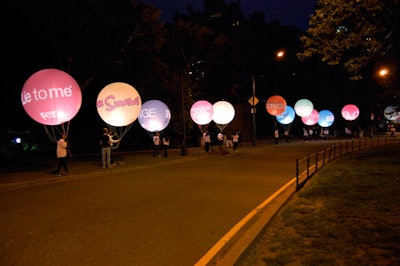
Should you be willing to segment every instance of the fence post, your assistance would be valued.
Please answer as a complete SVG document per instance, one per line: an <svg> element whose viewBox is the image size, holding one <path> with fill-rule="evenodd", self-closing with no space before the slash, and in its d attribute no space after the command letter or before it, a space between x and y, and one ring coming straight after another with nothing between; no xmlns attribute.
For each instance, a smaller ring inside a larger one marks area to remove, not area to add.
<svg viewBox="0 0 400 266"><path fill-rule="evenodd" d="M336 158L337 154L336 156L336 149L337 145L332 146L334 147L334 151L333 158Z"/></svg>
<svg viewBox="0 0 400 266"><path fill-rule="evenodd" d="M317 172L318 168L318 150L316 153L316 157L315 164L316 162L315 172Z"/></svg>
<svg viewBox="0 0 400 266"><path fill-rule="evenodd" d="M300 189L299 188L299 161L300 160L296 159L296 190Z"/></svg>
<svg viewBox="0 0 400 266"><path fill-rule="evenodd" d="M310 160L310 155L308 155L307 158L307 177L305 178L309 179L309 174Z"/></svg>

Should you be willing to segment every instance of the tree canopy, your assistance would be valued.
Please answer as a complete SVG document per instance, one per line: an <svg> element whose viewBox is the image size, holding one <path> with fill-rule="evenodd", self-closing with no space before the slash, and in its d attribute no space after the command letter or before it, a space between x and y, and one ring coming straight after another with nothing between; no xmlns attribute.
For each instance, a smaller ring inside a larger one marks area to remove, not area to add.
<svg viewBox="0 0 400 266"><path fill-rule="evenodd" d="M301 38L303 50L298 53L298 58L303 60L312 57L316 57L329 65L341 65L350 75L353 80L361 79L370 66L383 58L389 54L393 48L395 41L397 48L399 43L393 36L398 35L398 19L399 1L365 0L319 0L314 13L309 21L310 27L307 31Z"/></svg>

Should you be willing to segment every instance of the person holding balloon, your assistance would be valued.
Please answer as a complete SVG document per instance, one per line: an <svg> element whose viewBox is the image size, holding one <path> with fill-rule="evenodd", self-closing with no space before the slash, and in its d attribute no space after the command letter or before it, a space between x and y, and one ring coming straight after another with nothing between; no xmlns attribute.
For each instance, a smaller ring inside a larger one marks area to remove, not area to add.
<svg viewBox="0 0 400 266"><path fill-rule="evenodd" d="M163 157L166 158L168 157L168 150L170 142L170 139L168 135L164 135L162 139L162 143Z"/></svg>
<svg viewBox="0 0 400 266"><path fill-rule="evenodd" d="M113 143L116 143L120 141L118 140L114 140L110 138L109 132L108 128L104 128L103 131L103 133L100 140L101 151L102 159L102 168L107 168L105 167L112 168L111 159L111 147Z"/></svg>
<svg viewBox="0 0 400 266"><path fill-rule="evenodd" d="M160 155L160 149L161 143L160 134L161 133L157 132L153 135L153 156L155 157L159 157Z"/></svg>
<svg viewBox="0 0 400 266"><path fill-rule="evenodd" d="M237 151L237 149L239 145L239 133L237 132L235 132L232 138L233 142L233 150L236 151Z"/></svg>
<svg viewBox="0 0 400 266"><path fill-rule="evenodd" d="M208 132L204 132L203 135L203 139L205 147L205 151L208 152L210 151L211 142L211 138Z"/></svg>
<svg viewBox="0 0 400 266"><path fill-rule="evenodd" d="M58 165L55 172L58 176L61 176L61 168L63 168L67 176L72 174L68 171L67 160L67 156L68 150L67 152L68 147L67 136L64 132L61 137L57 142L56 154L58 162Z"/></svg>

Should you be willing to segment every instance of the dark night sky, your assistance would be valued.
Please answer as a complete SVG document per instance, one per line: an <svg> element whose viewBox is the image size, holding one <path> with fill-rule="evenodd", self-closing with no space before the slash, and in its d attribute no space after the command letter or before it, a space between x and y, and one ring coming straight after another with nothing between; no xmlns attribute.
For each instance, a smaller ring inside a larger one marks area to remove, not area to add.
<svg viewBox="0 0 400 266"><path fill-rule="evenodd" d="M294 25L304 30L308 28L309 17L313 12L316 0L240 0L243 12L247 17L256 11L263 12L267 23L274 19L278 19L282 25ZM163 12L162 18L165 20L170 20L176 11L184 13L188 4L190 4L194 9L199 11L203 10L203 0L171 0L167 1L163 0L142 0L143 3L152 4ZM229 0L224 1L228 4Z"/></svg>
<svg viewBox="0 0 400 266"><path fill-rule="evenodd" d="M242 11L246 17L252 14L256 11L261 12L265 14L265 19L267 23L274 19L278 19L282 25L294 25L302 29L307 30L309 18L313 11L316 0L240 0ZM0 101L0 112L10 114L5 117L3 125L19 123L24 124L26 120L32 122L21 109L19 95L25 78L28 78L28 74L21 71L20 67L24 65L24 61L28 61L32 59L16 56L18 57L9 57L4 64L10 66L6 75L6 79L7 89ZM203 0L141 0L146 4L152 4L163 12L162 20L171 20L173 15L178 11L182 13L186 13L186 7L191 4L195 11L203 11ZM12 37L6 43L10 48L10 54L20 55L21 44L14 41ZM14 118L20 115L21 111L24 119L20 120ZM12 21L18 22L18 16L15 16ZM232 0L224 0L227 3ZM13 109L15 112L8 112ZM25 12L23 15L29 14ZM30 13L34 15L37 13Z"/></svg>

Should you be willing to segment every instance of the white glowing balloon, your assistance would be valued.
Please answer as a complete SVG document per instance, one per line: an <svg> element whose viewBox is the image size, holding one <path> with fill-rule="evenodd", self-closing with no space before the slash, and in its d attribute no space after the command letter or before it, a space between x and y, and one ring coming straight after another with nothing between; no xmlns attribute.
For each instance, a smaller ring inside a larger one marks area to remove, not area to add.
<svg viewBox="0 0 400 266"><path fill-rule="evenodd" d="M146 130L150 132L159 132L165 129L168 125L170 121L171 117L170 110L166 104L161 101L157 100L150 100L143 103L138 120L141 126Z"/></svg>
<svg viewBox="0 0 400 266"><path fill-rule="evenodd" d="M100 92L98 96L96 104L98 112L100 116L107 124L118 127L126 126L134 122L137 118L140 112L141 108L141 99L139 94L134 87L128 84L120 82L116 82L108 85L103 88Z"/></svg>
<svg viewBox="0 0 400 266"><path fill-rule="evenodd" d="M201 125L205 125L209 124L212 120L213 116L213 105L207 101L203 100L202 100L195 102L192 106L190 110L190 115L192 119L196 124Z"/></svg>
<svg viewBox="0 0 400 266"><path fill-rule="evenodd" d="M392 121L396 121L400 120L400 108L397 106L387 106L384 110L384 116L387 120Z"/></svg>
<svg viewBox="0 0 400 266"><path fill-rule="evenodd" d="M235 110L233 106L233 105L228 102L224 101L219 101L213 104L213 117L212 119L216 124L225 125L231 122L233 119L235 115Z"/></svg>
<svg viewBox="0 0 400 266"><path fill-rule="evenodd" d="M299 99L295 104L294 109L297 115L301 117L310 115L311 114L314 107L311 101L307 99Z"/></svg>

